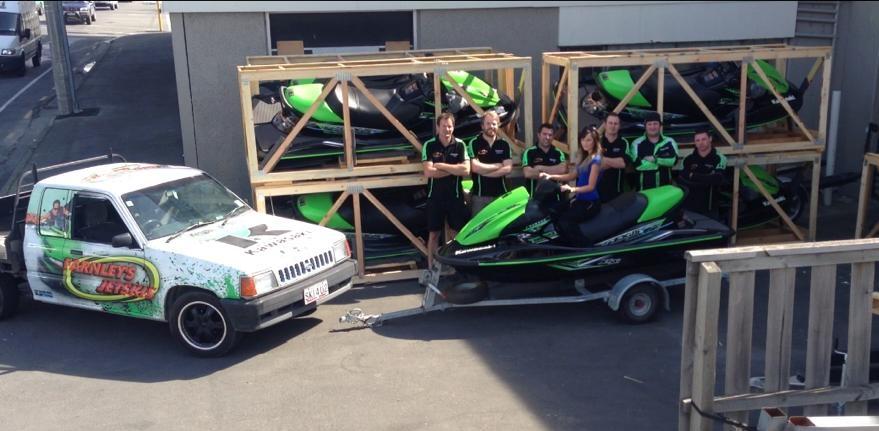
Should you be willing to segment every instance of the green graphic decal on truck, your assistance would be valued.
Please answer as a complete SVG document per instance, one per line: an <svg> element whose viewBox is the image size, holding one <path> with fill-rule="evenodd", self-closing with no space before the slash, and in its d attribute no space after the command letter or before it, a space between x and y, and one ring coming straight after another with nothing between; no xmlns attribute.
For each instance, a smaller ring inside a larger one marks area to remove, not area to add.
<svg viewBox="0 0 879 431"><path fill-rule="evenodd" d="M114 302L121 301L130 302L148 300L152 300L160 286L158 271L152 263L140 258L128 256L119 256L115 257L89 257L77 259L65 258L63 266L63 285L69 292L78 297L89 300Z"/></svg>

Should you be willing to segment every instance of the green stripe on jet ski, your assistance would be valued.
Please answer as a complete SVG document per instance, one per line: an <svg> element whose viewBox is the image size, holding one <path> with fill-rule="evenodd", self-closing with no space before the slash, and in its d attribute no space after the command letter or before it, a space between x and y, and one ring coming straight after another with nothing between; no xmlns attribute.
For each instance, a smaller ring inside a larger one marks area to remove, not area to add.
<svg viewBox="0 0 879 431"><path fill-rule="evenodd" d="M526 264L536 264L552 262L560 262L589 257L607 255L617 253L624 253L655 248L668 247L691 243L710 241L723 238L723 235L712 235L710 236L680 240L641 245L617 249L607 248L597 251L573 255L551 257L539 259L527 260L517 260L479 263L478 266L482 267L505 266L510 266Z"/></svg>

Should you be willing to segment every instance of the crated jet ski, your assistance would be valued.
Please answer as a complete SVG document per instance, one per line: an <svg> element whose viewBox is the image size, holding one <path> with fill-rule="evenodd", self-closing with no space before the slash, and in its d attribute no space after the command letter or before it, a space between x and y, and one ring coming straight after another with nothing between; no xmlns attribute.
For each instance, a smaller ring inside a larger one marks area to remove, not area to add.
<svg viewBox="0 0 879 431"><path fill-rule="evenodd" d="M736 128L739 105L740 66L733 62L708 63L675 65L682 76L726 129L732 131ZM587 73L581 85L586 93L581 100L581 107L587 114L600 120L617 106L644 72L646 67L627 68L598 71L591 76ZM664 133L668 135L690 135L698 128L712 127L701 111L673 76L667 72L664 81ZM772 94L767 84L749 64L746 109L747 128L754 128L785 118L788 113ZM622 134L628 138L644 134L643 121L645 114L656 111L657 101L657 73L654 72L621 112ZM767 62L759 60L755 61L770 79L772 85L787 101L796 112L802 105L802 96L810 83L806 79L799 88L786 80L780 72Z"/></svg>
<svg viewBox="0 0 879 431"><path fill-rule="evenodd" d="M388 219L366 199L361 199L361 215L365 258L372 263L404 257L420 260L421 255ZM426 189L422 186L372 190L372 192L393 215L416 236L426 237ZM317 224L327 214L340 193L318 193L294 197L293 205L293 218ZM353 204L349 198L328 221L326 226L350 235L349 241L353 244L355 228Z"/></svg>
<svg viewBox="0 0 879 431"><path fill-rule="evenodd" d="M681 277L685 269L683 254L685 250L725 246L732 232L728 227L707 217L679 209L685 194L681 187L670 185L640 192L629 192L602 206L599 214L578 226L589 243L572 244L560 235L555 225L556 183L541 182L532 199L524 187L516 188L495 200L473 218L458 234L454 240L439 249L436 258L440 263L454 267L460 273L474 275L485 281L539 281L584 278L589 282L597 284L615 281L628 273L646 274L660 280Z"/></svg>
<svg viewBox="0 0 879 431"><path fill-rule="evenodd" d="M264 86L260 88L261 94L253 98L255 130L259 158L264 157L275 144L283 140L322 92L326 81L298 81L286 85ZM409 130L415 133L422 142L433 135L434 121L434 100L432 74L371 77L362 79L371 93ZM337 86L315 112L308 123L282 157L281 165L289 168L317 166L332 162L344 153L344 137L341 86ZM364 95L352 85L349 92L349 109L358 158L414 155L414 148ZM510 99L476 76L462 71L453 71L448 73L483 110L493 109L500 114L502 126L510 122L517 107ZM455 92L451 84L444 78L442 82L443 93L441 97L443 108L456 116L456 136L463 139L481 132L481 121L467 101Z"/></svg>

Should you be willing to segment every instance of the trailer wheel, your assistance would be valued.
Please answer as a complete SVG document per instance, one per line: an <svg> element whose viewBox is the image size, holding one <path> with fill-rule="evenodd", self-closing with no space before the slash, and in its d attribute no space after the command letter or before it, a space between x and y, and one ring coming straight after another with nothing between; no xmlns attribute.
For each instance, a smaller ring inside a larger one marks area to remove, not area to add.
<svg viewBox="0 0 879 431"><path fill-rule="evenodd" d="M225 311L215 296L204 292L187 292L175 300L169 320L169 324L172 334L179 343L193 355L203 357L217 357L225 355L234 347L238 340L240 334L233 328Z"/></svg>
<svg viewBox="0 0 879 431"><path fill-rule="evenodd" d="M445 289L443 293L447 302L460 305L475 303L488 298L488 289L485 283L481 281L469 281L455 284Z"/></svg>
<svg viewBox="0 0 879 431"><path fill-rule="evenodd" d="M633 286L626 292L622 299L618 312L619 316L625 321L629 323L636 324L645 323L654 319L660 304L660 296L656 285L649 282L644 282Z"/></svg>
<svg viewBox="0 0 879 431"><path fill-rule="evenodd" d="M0 320L2 320L13 316L17 311L19 303L19 292L14 281L7 277L0 277Z"/></svg>

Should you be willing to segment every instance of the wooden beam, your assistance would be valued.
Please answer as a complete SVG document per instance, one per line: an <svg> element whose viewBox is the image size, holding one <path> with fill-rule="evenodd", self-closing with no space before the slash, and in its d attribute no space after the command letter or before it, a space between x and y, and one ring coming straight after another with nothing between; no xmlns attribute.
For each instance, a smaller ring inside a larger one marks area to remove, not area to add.
<svg viewBox="0 0 879 431"><path fill-rule="evenodd" d="M335 168L311 169L281 172L275 172L254 176L251 180L251 184L258 185L275 184L285 182L318 180L319 179L339 179L357 177L384 175L394 175L418 172L423 172L423 167L420 161L415 163L390 165L370 166L355 166L352 170Z"/></svg>
<svg viewBox="0 0 879 431"><path fill-rule="evenodd" d="M699 294L699 264L688 261L686 265L686 271L685 294L682 325L681 358L679 394L679 400L691 399L694 367L693 363L696 346L695 341L696 314ZM683 409L679 409L678 431L688 431L690 414Z"/></svg>
<svg viewBox="0 0 879 431"><path fill-rule="evenodd" d="M404 270L384 272L370 274L358 275L354 277L354 285L365 285L379 283L386 283L395 281L417 279L418 279L424 271L419 269L417 270Z"/></svg>
<svg viewBox="0 0 879 431"><path fill-rule="evenodd" d="M335 215L341 206L350 195L350 193L346 190L341 193L329 210L321 219L318 224L321 226L326 226L330 218Z"/></svg>
<svg viewBox="0 0 879 431"><path fill-rule="evenodd" d="M524 135L527 147L531 147L533 145L534 133L533 96L530 91L533 87L532 78L532 70L530 64L527 67L523 68L521 77L519 97L524 99L525 112L524 125ZM515 144L515 140L510 143Z"/></svg>
<svg viewBox="0 0 879 431"><path fill-rule="evenodd" d="M860 183L859 199L858 208L855 231L855 238L863 238L864 228L866 222L866 218L872 193L873 178L874 172L874 167L866 157L863 162L862 173Z"/></svg>
<svg viewBox="0 0 879 431"><path fill-rule="evenodd" d="M792 326L794 298L795 278L796 274L795 269L770 269L770 288L769 293L765 356L765 379L764 392L772 392L788 389L789 384Z"/></svg>
<svg viewBox="0 0 879 431"><path fill-rule="evenodd" d="M561 103L562 97L568 84L567 79L568 73L568 69L564 69L560 79L558 87L554 97L551 111L549 117L543 116L544 122L552 124L558 114ZM569 106L569 111L571 108Z"/></svg>
<svg viewBox="0 0 879 431"><path fill-rule="evenodd" d="M260 169L264 174L272 171L284 153L308 122L316 111L321 105L338 82L338 78L334 77L324 87L321 93L299 120L284 140L269 151Z"/></svg>
<svg viewBox="0 0 879 431"><path fill-rule="evenodd" d="M437 133L437 122L442 112L442 88L440 80L441 75L441 71L435 68L433 72L433 80L434 102L434 135L438 134Z"/></svg>
<svg viewBox="0 0 879 431"><path fill-rule="evenodd" d="M817 73L824 61L824 56L817 58L810 69L805 79L810 83L812 82Z"/></svg>
<svg viewBox="0 0 879 431"><path fill-rule="evenodd" d="M747 75L748 62L742 61L740 65L740 77L739 100L739 104L737 128L737 143L734 147L738 149L745 143L746 127L747 127L746 120L747 91L748 89L748 73Z"/></svg>
<svg viewBox="0 0 879 431"><path fill-rule="evenodd" d="M811 271L811 280L809 302L809 326L807 338L806 369L805 389L810 389L828 386L829 384L833 336L833 324L835 304L836 270L836 265L814 266ZM809 416L827 416L827 405L814 405L805 408L804 415Z"/></svg>
<svg viewBox="0 0 879 431"><path fill-rule="evenodd" d="M357 192L352 193L353 200L355 232L355 242L358 264L358 275L363 276L365 272L365 267L366 259L364 253L362 222L362 217L360 201L360 193Z"/></svg>
<svg viewBox="0 0 879 431"><path fill-rule="evenodd" d="M698 283L699 292L696 313L695 345L693 365L694 369L692 399L703 412L712 412L716 379L716 361L718 318L720 304L721 272L717 265L709 262L700 264ZM690 431L712 431L713 421L700 415L690 415Z"/></svg>
<svg viewBox="0 0 879 431"><path fill-rule="evenodd" d="M797 125L806 137L814 144L819 144L809 130L804 124L798 115L793 109L784 97L780 95L766 74L758 64L754 63L753 68L763 81L779 103L783 106L793 122ZM822 108L828 106L827 104L822 104Z"/></svg>
<svg viewBox="0 0 879 431"><path fill-rule="evenodd" d="M824 62L822 77L822 83L820 95L818 135L818 144L825 145L827 142L828 121L829 115L831 78L832 67L831 54L828 53Z"/></svg>
<svg viewBox="0 0 879 431"><path fill-rule="evenodd" d="M411 131L407 129L400 122L372 93L366 86L361 79L355 76L351 76L351 81L354 85L382 114L397 130L401 135L405 138L420 152L423 147L415 135Z"/></svg>
<svg viewBox="0 0 879 431"><path fill-rule="evenodd" d="M265 196L282 196L317 193L328 192L336 192L348 190L353 185L371 189L382 188L391 188L422 185L426 184L426 178L421 174L408 174L408 175L362 178L357 178L350 181L346 180L336 181L316 181L256 186L255 190L260 190Z"/></svg>
<svg viewBox="0 0 879 431"><path fill-rule="evenodd" d="M346 79L341 81L342 95L342 107L343 115L344 137L345 160L348 171L349 170L353 169L355 160L355 141L352 131L350 111L350 96L348 80Z"/></svg>
<svg viewBox="0 0 879 431"><path fill-rule="evenodd" d="M855 387L825 387L806 390L794 390L771 393L755 393L725 397L719 397L715 399L715 412L722 414L730 412L758 410L767 407L793 407L820 404L832 404L850 402L857 400L870 400L879 398L879 382ZM683 400L684 408L689 406L691 400Z"/></svg>
<svg viewBox="0 0 879 431"><path fill-rule="evenodd" d="M550 92L551 65L544 61L541 65L541 119L547 119L549 114Z"/></svg>
<svg viewBox="0 0 879 431"><path fill-rule="evenodd" d="M855 387L869 384L872 319L872 296L874 285L875 262L852 264L849 303L847 356L844 381L846 387ZM847 404L845 410L846 415L867 415L867 401L860 401Z"/></svg>
<svg viewBox="0 0 879 431"><path fill-rule="evenodd" d="M819 154L816 161L812 162L812 170L809 205L809 224L808 241L817 241L818 210L820 189L819 183L821 175L821 163L820 161L821 155Z"/></svg>
<svg viewBox="0 0 879 431"><path fill-rule="evenodd" d="M577 136L579 132L579 113L577 97L579 92L573 90L578 88L579 80L579 69L573 65L568 71L568 82L567 87L572 90L567 92L567 99L566 103L567 107L568 122L567 127L567 141L568 147L571 151L569 155L572 160L580 152L577 140Z"/></svg>
<svg viewBox="0 0 879 431"><path fill-rule="evenodd" d="M253 111L250 82L246 81L241 81L239 86L242 115L242 125L244 133L245 149L245 159L249 175L254 175L258 170L257 142L255 136L253 118Z"/></svg>
<svg viewBox="0 0 879 431"><path fill-rule="evenodd" d="M386 208L369 190L364 189L362 193L402 234L425 256L428 256L428 251L423 242L419 239L395 217L393 213Z"/></svg>
<svg viewBox="0 0 879 431"><path fill-rule="evenodd" d="M803 234L781 207L778 204L775 199L766 189L762 183L753 173L747 165L742 168L745 173L757 187L760 192L772 206L789 228L797 237L800 241L804 240Z"/></svg>
<svg viewBox="0 0 879 431"><path fill-rule="evenodd" d="M739 203L741 175L741 169L738 165L734 166L733 187L730 218L731 222L730 227L734 234L731 238L731 244L734 245L736 244L738 224Z"/></svg>
<svg viewBox="0 0 879 431"><path fill-rule="evenodd" d="M729 145L734 146L736 142L729 134L719 121L699 97L692 88L680 74L673 64L668 64L668 69L669 71L693 101L715 128L720 135L724 138Z"/></svg>
<svg viewBox="0 0 879 431"><path fill-rule="evenodd" d="M727 336L726 341L726 356L725 391L727 395L736 395L750 392L749 378L750 378L755 283L755 272L733 273L729 275L729 288ZM731 418L744 423L747 419L747 414L731 415Z"/></svg>
<svg viewBox="0 0 879 431"><path fill-rule="evenodd" d="M829 47L801 47L788 46L777 48L738 49L716 52L702 52L689 48L680 49L676 51L667 50L667 52L650 52L650 50L640 50L636 53L632 51L626 51L622 53L604 52L587 53L579 52L568 53L567 57L544 56L545 61L555 64L567 62L579 68L594 67L635 66L652 64L658 60L667 59L669 63L674 64L739 61L746 57L759 58L765 60L773 60L779 58L814 58L823 56L831 51Z"/></svg>
<svg viewBox="0 0 879 431"><path fill-rule="evenodd" d="M657 78L657 105L656 110L659 115L661 120L661 124L665 124L662 120L664 119L664 101L665 83L664 85L665 77L665 67L658 67Z"/></svg>

